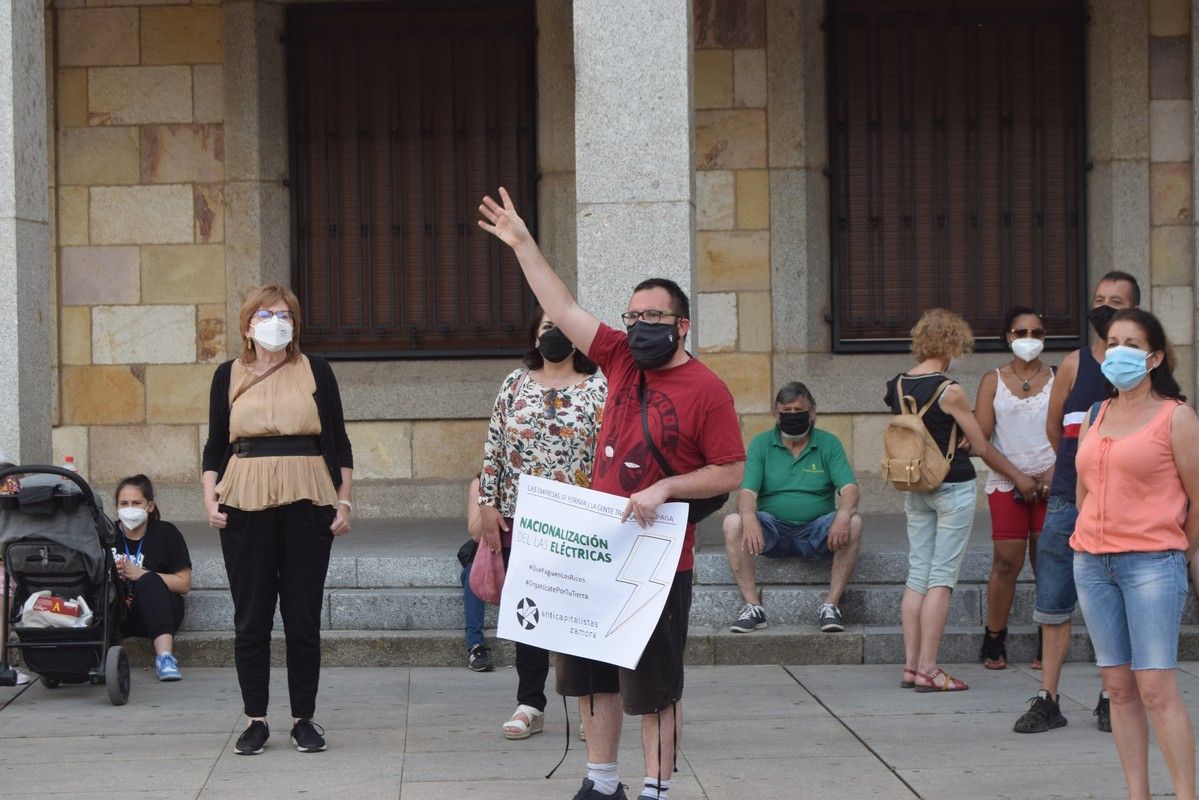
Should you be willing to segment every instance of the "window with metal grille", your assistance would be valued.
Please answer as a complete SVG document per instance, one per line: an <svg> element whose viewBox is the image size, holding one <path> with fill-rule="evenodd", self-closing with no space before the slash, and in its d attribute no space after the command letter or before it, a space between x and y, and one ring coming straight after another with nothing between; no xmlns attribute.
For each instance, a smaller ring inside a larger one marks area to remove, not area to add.
<svg viewBox="0 0 1199 800"><path fill-rule="evenodd" d="M524 321L533 301L512 252L476 226L481 197L505 185L531 230L535 230L535 178L533 16L530 0L441 1L289 7L287 37L290 107L293 278L303 307L305 349L333 357L415 357L508 354L525 349Z"/></svg>
<svg viewBox="0 0 1199 800"><path fill-rule="evenodd" d="M827 21L830 217L834 349L841 352L906 350L909 329L923 310L940 305L962 314L973 325L981 349L1000 348L1003 314L1014 304L1029 305L1044 314L1050 346L1077 347L1085 340L1085 192L1084 13L1080 0L829 0Z"/></svg>

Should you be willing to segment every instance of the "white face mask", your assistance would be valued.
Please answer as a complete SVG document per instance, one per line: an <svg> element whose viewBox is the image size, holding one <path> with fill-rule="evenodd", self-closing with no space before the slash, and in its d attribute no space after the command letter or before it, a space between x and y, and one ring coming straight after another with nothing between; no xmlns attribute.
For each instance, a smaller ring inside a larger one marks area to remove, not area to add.
<svg viewBox="0 0 1199 800"><path fill-rule="evenodd" d="M1011 342L1010 347L1013 354L1027 363L1039 357L1044 348L1044 342L1039 339L1029 337L1025 338L1016 339Z"/></svg>
<svg viewBox="0 0 1199 800"><path fill-rule="evenodd" d="M273 315L270 319L258 323L253 329L253 337L256 343L268 352L277 352L285 349L292 340L293 326Z"/></svg>
<svg viewBox="0 0 1199 800"><path fill-rule="evenodd" d="M127 529L131 531L135 530L145 523L148 517L148 511L144 508L129 506L118 509L118 516Z"/></svg>

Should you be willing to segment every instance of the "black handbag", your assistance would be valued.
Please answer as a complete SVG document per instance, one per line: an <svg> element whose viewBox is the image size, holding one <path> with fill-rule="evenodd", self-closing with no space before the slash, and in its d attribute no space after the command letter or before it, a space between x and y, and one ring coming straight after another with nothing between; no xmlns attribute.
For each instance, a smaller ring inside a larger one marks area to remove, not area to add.
<svg viewBox="0 0 1199 800"><path fill-rule="evenodd" d="M476 553L478 546L478 542L472 539L464 543L459 549L457 553L457 558L463 567L465 567L472 562Z"/></svg>
<svg viewBox="0 0 1199 800"><path fill-rule="evenodd" d="M669 476L677 475L654 442L649 429L646 381L644 371L639 374L639 397L641 408L641 417L643 437L645 442L661 469ZM722 509L729 499L728 492L706 498L686 500L689 506L688 523L695 524Z"/></svg>

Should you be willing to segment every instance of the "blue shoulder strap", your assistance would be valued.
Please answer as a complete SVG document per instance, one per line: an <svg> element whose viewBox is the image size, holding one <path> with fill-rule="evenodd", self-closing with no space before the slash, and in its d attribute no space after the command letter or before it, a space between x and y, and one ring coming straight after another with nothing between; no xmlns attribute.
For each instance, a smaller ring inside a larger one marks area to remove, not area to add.
<svg viewBox="0 0 1199 800"><path fill-rule="evenodd" d="M1089 410L1088 415L1088 421L1090 425L1093 425L1100 409L1102 405L1103 401L1096 401Z"/></svg>

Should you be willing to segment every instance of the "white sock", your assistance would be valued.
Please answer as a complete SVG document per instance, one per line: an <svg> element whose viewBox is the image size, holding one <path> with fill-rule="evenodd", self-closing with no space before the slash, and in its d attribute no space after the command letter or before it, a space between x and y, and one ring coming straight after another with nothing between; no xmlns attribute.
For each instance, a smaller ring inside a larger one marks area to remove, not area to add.
<svg viewBox="0 0 1199 800"><path fill-rule="evenodd" d="M657 778L647 776L644 780L644 788L640 796L644 798L653 798L656 800L668 800L668 793L671 785L671 781L667 779L659 780Z"/></svg>
<svg viewBox="0 0 1199 800"><path fill-rule="evenodd" d="M618 762L604 763L597 763L587 762L587 777L594 782L594 790L602 794L611 795L615 793L619 785L619 767Z"/></svg>

